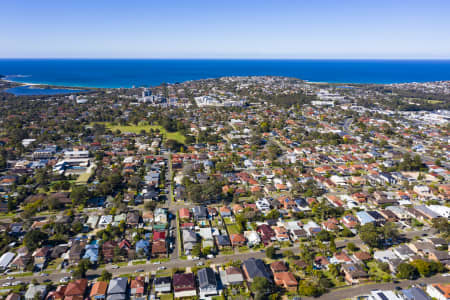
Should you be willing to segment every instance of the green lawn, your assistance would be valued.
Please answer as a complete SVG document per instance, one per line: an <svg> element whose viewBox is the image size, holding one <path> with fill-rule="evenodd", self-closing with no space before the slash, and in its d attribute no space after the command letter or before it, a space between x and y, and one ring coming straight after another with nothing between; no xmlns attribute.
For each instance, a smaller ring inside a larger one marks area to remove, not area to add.
<svg viewBox="0 0 450 300"><path fill-rule="evenodd" d="M112 125L111 122L95 122L99 124L104 124L107 128L114 132L114 131L119 130L123 133L132 133L139 134L143 130L149 133L151 129L155 130L158 129L163 135L165 139L172 139L184 144L186 137L179 132L167 132L162 126L158 125L150 125L146 122L141 122L137 125L132 124L126 125ZM90 124L93 125L94 123Z"/></svg>
<svg viewBox="0 0 450 300"><path fill-rule="evenodd" d="M234 224L234 223L233 219L229 217L224 217L226 218L223 218L225 224L228 225Z"/></svg>
<svg viewBox="0 0 450 300"><path fill-rule="evenodd" d="M367 265L369 268L369 275L374 276L376 280L381 280L385 279L390 278L390 274L387 273L381 270L378 265L377 262L373 261L372 262L368 262Z"/></svg>
<svg viewBox="0 0 450 300"><path fill-rule="evenodd" d="M239 253L245 253L250 251L249 247L245 246L241 246L243 247L239 247Z"/></svg>
<svg viewBox="0 0 450 300"><path fill-rule="evenodd" d="M155 259L151 259L151 263L156 262L167 262L171 260L168 258L157 258Z"/></svg>
<svg viewBox="0 0 450 300"><path fill-rule="evenodd" d="M235 224L231 224L233 225L227 225L227 229L229 234L238 234L240 233L239 230L238 226Z"/></svg>
<svg viewBox="0 0 450 300"><path fill-rule="evenodd" d="M173 294L169 293L171 294L161 294L159 297L160 300L172 300L174 299Z"/></svg>
<svg viewBox="0 0 450 300"><path fill-rule="evenodd" d="M332 281L335 287L339 287L346 286L346 285L345 281L341 281L339 280L334 276L327 270L326 269L323 273L328 279Z"/></svg>
<svg viewBox="0 0 450 300"><path fill-rule="evenodd" d="M77 178L76 183L77 184L82 184L87 183L90 177L91 177L91 173L89 172L85 172L87 173L83 173Z"/></svg>
<svg viewBox="0 0 450 300"><path fill-rule="evenodd" d="M15 273L10 276L13 276L17 278L22 277L32 276L33 274L33 272L25 272L21 273Z"/></svg>
<svg viewBox="0 0 450 300"><path fill-rule="evenodd" d="M132 264L133 265L140 265L145 264L148 262L145 260L141 260L137 261L133 261Z"/></svg>
<svg viewBox="0 0 450 300"><path fill-rule="evenodd" d="M61 265L62 259L58 258L59 259L56 259L50 262L47 267L46 270L56 270L56 268L57 268L60 263Z"/></svg>

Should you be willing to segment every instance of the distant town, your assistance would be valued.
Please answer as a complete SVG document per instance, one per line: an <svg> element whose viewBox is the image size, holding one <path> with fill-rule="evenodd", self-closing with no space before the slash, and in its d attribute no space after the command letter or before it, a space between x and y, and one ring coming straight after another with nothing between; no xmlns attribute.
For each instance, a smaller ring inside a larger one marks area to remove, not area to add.
<svg viewBox="0 0 450 300"><path fill-rule="evenodd" d="M93 88L70 94L19 96L7 91L22 84L0 80L0 298L8 300L43 300L246 299L346 299L395 300L450 299L450 145L450 81L394 84L338 84L310 82L293 78L269 76L243 76L199 80L149 87L110 89ZM35 89L53 88L39 85Z"/></svg>

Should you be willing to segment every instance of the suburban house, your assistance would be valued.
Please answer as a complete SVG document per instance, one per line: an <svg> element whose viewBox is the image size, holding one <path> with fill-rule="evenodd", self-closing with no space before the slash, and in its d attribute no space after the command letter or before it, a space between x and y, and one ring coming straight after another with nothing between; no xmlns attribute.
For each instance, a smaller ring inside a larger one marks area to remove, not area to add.
<svg viewBox="0 0 450 300"><path fill-rule="evenodd" d="M253 279L257 277L263 277L272 282L272 279L270 274L266 266L262 260L261 259L249 258L243 262L243 270L246 278L248 282L253 282Z"/></svg>
<svg viewBox="0 0 450 300"><path fill-rule="evenodd" d="M218 294L218 288L217 284L216 275L214 271L210 268L208 267L199 270L197 275L199 284L199 288L200 298L204 298L216 295Z"/></svg>
<svg viewBox="0 0 450 300"><path fill-rule="evenodd" d="M246 242L245 238L243 234L231 234L230 236L230 240L233 247L237 247L244 246Z"/></svg>
<svg viewBox="0 0 450 300"><path fill-rule="evenodd" d="M126 300L127 296L128 279L123 277L118 277L120 278L113 278L109 283L107 294L107 300Z"/></svg>
<svg viewBox="0 0 450 300"><path fill-rule="evenodd" d="M130 285L130 295L132 299L135 298L140 298L144 296L145 294L145 278L141 276L137 276L136 278L131 280Z"/></svg>
<svg viewBox="0 0 450 300"><path fill-rule="evenodd" d="M104 281L98 281L94 283L91 289L90 295L89 295L91 300L102 300L106 299L106 295L108 286L108 283Z"/></svg>
<svg viewBox="0 0 450 300"><path fill-rule="evenodd" d="M156 293L170 293L172 289L172 281L171 277L156 277L154 280L154 289Z"/></svg>
<svg viewBox="0 0 450 300"><path fill-rule="evenodd" d="M44 269L46 265L48 257L50 256L50 252L51 248L49 247L42 247L35 250L32 255L34 259L34 264L35 270L37 270L39 271Z"/></svg>
<svg viewBox="0 0 450 300"><path fill-rule="evenodd" d="M36 300L40 299L41 300L45 299L45 298L47 294L47 290L48 286L46 285L36 285L30 284L25 294L25 300Z"/></svg>
<svg viewBox="0 0 450 300"><path fill-rule="evenodd" d="M168 255L168 251L166 245L166 241L164 240L159 240L152 243L152 248L151 253L152 257L167 257Z"/></svg>
<svg viewBox="0 0 450 300"><path fill-rule="evenodd" d="M427 293L432 297L439 300L446 300L450 299L450 284L428 284L426 290Z"/></svg>
<svg viewBox="0 0 450 300"><path fill-rule="evenodd" d="M46 297L45 299L48 300L63 300L64 298L64 294L67 287L66 285L60 285L54 290L49 292ZM19 298L16 300L20 300L20 296Z"/></svg>
<svg viewBox="0 0 450 300"><path fill-rule="evenodd" d="M342 265L342 272L344 272L344 276L346 281L350 284L356 284L360 283L369 279L369 274L365 271L364 270L361 265L352 263L353 264L346 264Z"/></svg>
<svg viewBox="0 0 450 300"><path fill-rule="evenodd" d="M173 275L173 281L174 295L176 298L185 297L193 297L197 296L197 292L196 287L194 274L192 273L177 273Z"/></svg>
<svg viewBox="0 0 450 300"><path fill-rule="evenodd" d="M118 243L114 241L107 241L103 243L102 248L103 259L105 263L108 263L113 261L114 257L114 252L117 246L117 250L118 248Z"/></svg>
<svg viewBox="0 0 450 300"><path fill-rule="evenodd" d="M244 278L243 274L240 268L231 266L223 270L220 271L220 276L221 280L224 285L238 285L244 282Z"/></svg>
<svg viewBox="0 0 450 300"><path fill-rule="evenodd" d="M274 280L276 285L281 286L287 290L288 291L294 292L296 291L298 286L298 282L295 277L291 272L276 272L278 273L274 273Z"/></svg>
<svg viewBox="0 0 450 300"><path fill-rule="evenodd" d="M82 279L78 279L68 283L67 287L64 294L64 299L71 300L83 300L86 293L87 287L87 279L83 278Z"/></svg>

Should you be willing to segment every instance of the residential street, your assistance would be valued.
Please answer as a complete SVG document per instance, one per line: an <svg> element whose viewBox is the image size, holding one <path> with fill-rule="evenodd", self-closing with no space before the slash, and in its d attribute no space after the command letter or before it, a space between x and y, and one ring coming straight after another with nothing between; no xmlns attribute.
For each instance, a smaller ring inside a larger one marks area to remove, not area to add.
<svg viewBox="0 0 450 300"><path fill-rule="evenodd" d="M346 299L369 293L373 290L392 290L399 286L403 288L406 288L412 285L421 283L425 284L434 283L450 283L450 277L441 275L437 275L432 277L426 278L421 278L417 280L406 280L399 283L381 283L373 284L359 285L352 287L347 287L339 289L334 290L317 298L307 297L302 297L302 299L307 299L311 300L314 299L329 300Z"/></svg>

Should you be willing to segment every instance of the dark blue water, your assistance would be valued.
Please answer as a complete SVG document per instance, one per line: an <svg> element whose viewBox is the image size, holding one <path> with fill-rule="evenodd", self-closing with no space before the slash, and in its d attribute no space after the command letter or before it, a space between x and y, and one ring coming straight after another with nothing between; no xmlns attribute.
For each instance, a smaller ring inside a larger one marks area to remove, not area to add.
<svg viewBox="0 0 450 300"><path fill-rule="evenodd" d="M215 78L223 76L245 75L273 75L294 77L311 81L349 83L383 83L420 82L444 80L450 80L450 60L243 60L232 59L228 60L194 59L190 60L182 59L0 59L0 75L20 75L20 77L8 76L8 78L15 81L67 86L94 87L122 87L158 85L164 82L172 83L205 78Z"/></svg>
<svg viewBox="0 0 450 300"><path fill-rule="evenodd" d="M84 92L88 91L86 90L65 89L61 88L62 89L56 88L38 88L31 86L17 86L19 87L10 88L5 90L5 92L11 93L17 96L30 95L49 95L68 94Z"/></svg>

